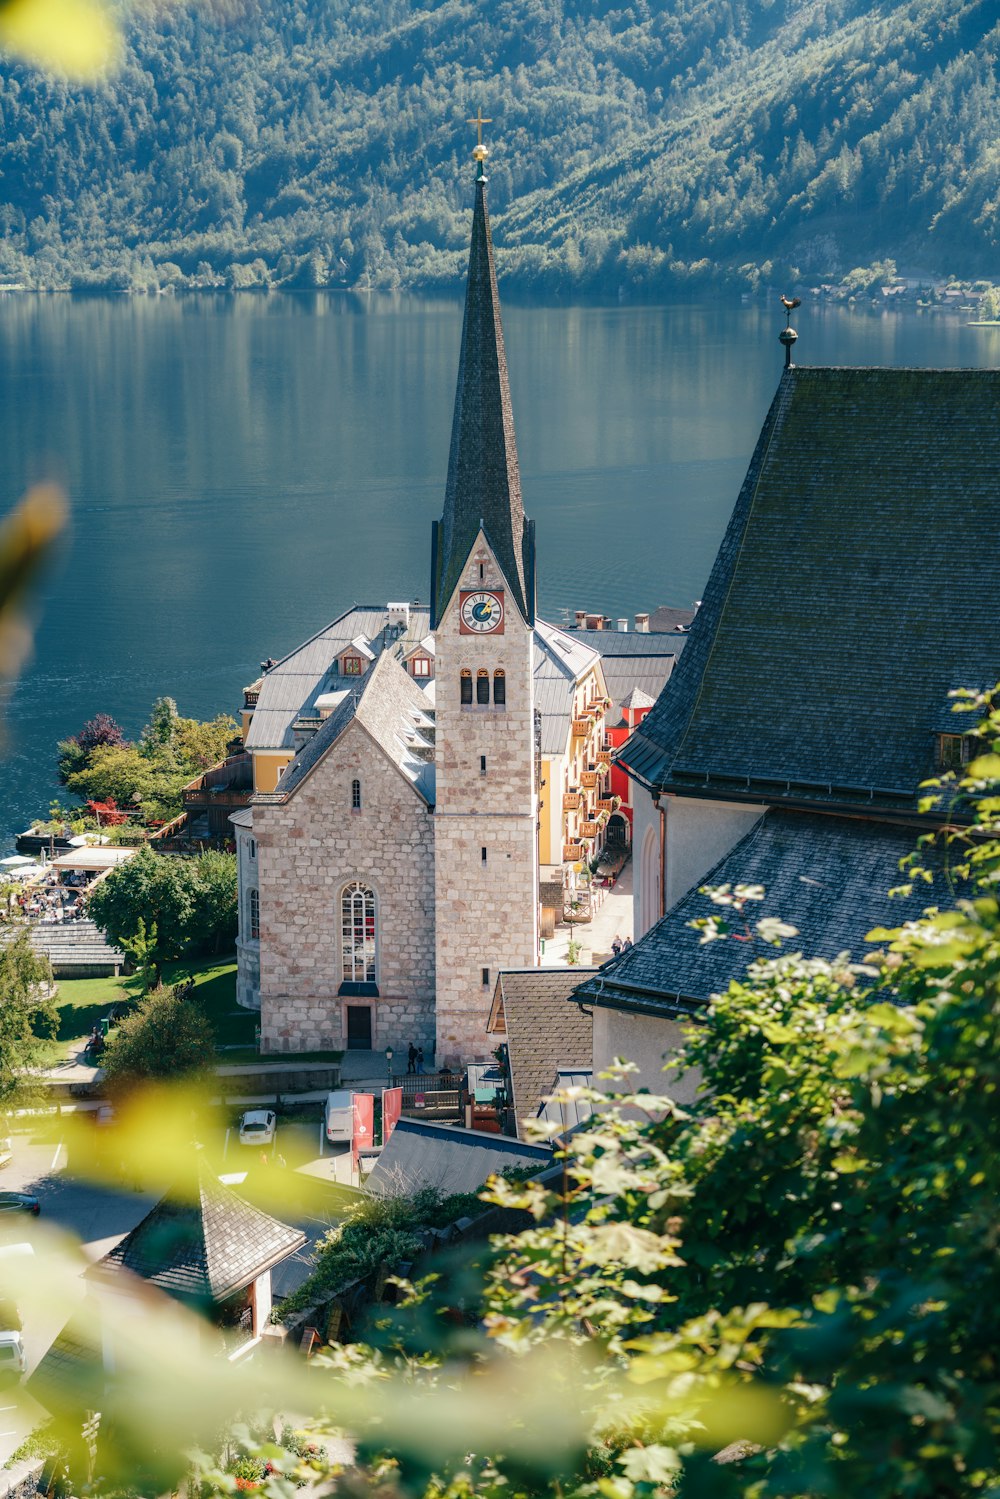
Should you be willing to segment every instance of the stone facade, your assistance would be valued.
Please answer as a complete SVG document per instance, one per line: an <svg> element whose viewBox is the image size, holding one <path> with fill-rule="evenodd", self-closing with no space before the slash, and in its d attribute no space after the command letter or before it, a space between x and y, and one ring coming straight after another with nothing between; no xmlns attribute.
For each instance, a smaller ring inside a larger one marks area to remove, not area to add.
<svg viewBox="0 0 1000 1499"><path fill-rule="evenodd" d="M371 1046L404 1051L411 1041L429 1051L434 1046L434 827L427 802L357 721L353 722L285 802L253 805L260 887L260 962L261 1048L264 1053L347 1047L348 1006L367 1007L371 1013ZM345 979L341 906L343 890L356 880L375 892L377 996L340 994ZM361 808L352 808L352 782L360 781Z"/></svg>
<svg viewBox="0 0 1000 1499"><path fill-rule="evenodd" d="M437 882L436 904L437 1052L440 1062L487 1058L493 1049L486 1030L492 986L501 967L531 967L537 962L538 934L535 757L532 632L521 616L495 558L481 531L456 590L436 629L435 735L436 803L434 821ZM476 635L460 633L460 590L505 590L504 631ZM490 704L461 704L461 672L470 671L474 689L480 670L490 673ZM505 673L505 704L494 703L493 683L497 671Z"/></svg>

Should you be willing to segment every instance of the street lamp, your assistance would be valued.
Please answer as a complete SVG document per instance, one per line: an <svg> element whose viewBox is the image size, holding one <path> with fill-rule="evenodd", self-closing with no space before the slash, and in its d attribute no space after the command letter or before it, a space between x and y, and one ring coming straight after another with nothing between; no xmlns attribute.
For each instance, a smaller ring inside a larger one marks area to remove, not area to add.
<svg viewBox="0 0 1000 1499"><path fill-rule="evenodd" d="M392 1069L393 1049L390 1045L385 1048L385 1058L386 1062L389 1086L391 1087L392 1083Z"/></svg>

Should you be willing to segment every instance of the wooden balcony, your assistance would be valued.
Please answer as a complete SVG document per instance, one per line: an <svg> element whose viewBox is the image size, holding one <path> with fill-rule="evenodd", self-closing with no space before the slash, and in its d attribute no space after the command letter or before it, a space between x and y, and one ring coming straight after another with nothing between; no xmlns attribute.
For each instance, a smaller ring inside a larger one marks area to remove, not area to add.
<svg viewBox="0 0 1000 1499"><path fill-rule="evenodd" d="M584 789L594 789L598 786L599 778L599 772L595 769L591 770L586 770L581 773L581 783Z"/></svg>
<svg viewBox="0 0 1000 1499"><path fill-rule="evenodd" d="M576 843L567 843L563 845L563 862L580 862L584 857L584 848L582 844Z"/></svg>
<svg viewBox="0 0 1000 1499"><path fill-rule="evenodd" d="M596 799L596 809L598 813L603 812L612 813L614 810L614 798L608 797L604 797Z"/></svg>
<svg viewBox="0 0 1000 1499"><path fill-rule="evenodd" d="M609 749L602 749L597 751L596 756L597 763L610 767L613 751Z"/></svg>
<svg viewBox="0 0 1000 1499"><path fill-rule="evenodd" d="M571 811L579 809L583 802L583 795L578 791L563 792L563 811Z"/></svg>
<svg viewBox="0 0 1000 1499"><path fill-rule="evenodd" d="M573 737L580 738L587 737L591 730L592 725L590 720L584 717L572 720L572 731Z"/></svg>
<svg viewBox="0 0 1000 1499"><path fill-rule="evenodd" d="M599 825L596 820L585 820L580 825L580 834L586 838L593 838L597 836Z"/></svg>

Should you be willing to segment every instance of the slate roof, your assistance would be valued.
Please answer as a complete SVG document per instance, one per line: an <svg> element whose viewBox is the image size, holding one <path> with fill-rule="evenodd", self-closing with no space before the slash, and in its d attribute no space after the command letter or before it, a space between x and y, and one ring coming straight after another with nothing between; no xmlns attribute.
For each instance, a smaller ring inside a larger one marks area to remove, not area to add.
<svg viewBox="0 0 1000 1499"><path fill-rule="evenodd" d="M742 979L751 961L796 952L831 960L845 950L860 961L867 950L865 935L877 925L896 926L919 916L927 905L951 903L942 876L933 885L918 881L911 897L889 899L888 890L903 883L898 860L914 849L921 828L825 814L778 809L767 812L706 876L700 885L761 884L766 898L748 904L750 927L764 916L777 917L797 927L799 935L777 948L729 937L701 945L700 934L687 924L696 917L728 914L696 891L689 892L630 949L577 988L572 997L592 1005L667 1017L697 1012L714 994L726 991L731 981Z"/></svg>
<svg viewBox="0 0 1000 1499"><path fill-rule="evenodd" d="M536 1118L543 1110L545 1100L557 1088L559 1071L590 1071L593 1053L592 1017L566 1002L583 978L597 974L600 970L575 968L557 969L536 968L523 970L502 970L498 975L488 1029L491 1034L506 1035L513 1092L513 1106L520 1139L524 1120Z"/></svg>
<svg viewBox="0 0 1000 1499"><path fill-rule="evenodd" d="M433 719L427 699L418 685L387 650L356 683L289 764L274 792L255 794L254 804L285 803L356 718L381 749L414 786L419 795L430 804L434 799Z"/></svg>
<svg viewBox="0 0 1000 1499"><path fill-rule="evenodd" d="M624 700L631 689L635 688L645 693L655 702L674 670L677 660L687 643L688 636L682 633L622 632L607 630L573 630L570 637L592 646L601 656L607 692L612 705L607 714L607 722L615 723L619 720Z"/></svg>
<svg viewBox="0 0 1000 1499"><path fill-rule="evenodd" d="M388 627L388 604L373 605L355 605L285 657L263 675L246 743L249 750L294 748L292 725L300 715L308 716L314 710L316 698L326 693L353 686L358 679L344 677L332 669L340 654L358 638L364 635L376 655L388 643L399 654L406 654L427 637L430 613L426 608L410 607L408 628L400 634Z"/></svg>
<svg viewBox="0 0 1000 1499"><path fill-rule="evenodd" d="M443 519L435 525L432 570L433 628L439 621L458 584L463 569L482 526L517 606L527 623L534 622L534 533L524 514L490 225L485 196L486 178L481 175L477 179L459 367Z"/></svg>
<svg viewBox="0 0 1000 1499"><path fill-rule="evenodd" d="M476 1191L490 1175L512 1167L537 1166L539 1173L552 1163L552 1152L548 1146L522 1143L507 1137L459 1128L451 1125L401 1119L394 1129L367 1181L367 1188L376 1195L409 1194L426 1187L451 1195Z"/></svg>
<svg viewBox="0 0 1000 1499"><path fill-rule="evenodd" d="M106 1276L124 1268L178 1299L219 1302L251 1283L257 1276L301 1247L306 1235L258 1210L221 1183L206 1163L199 1161L188 1190L169 1192L125 1238L86 1274Z"/></svg>
<svg viewBox="0 0 1000 1499"><path fill-rule="evenodd" d="M656 790L836 805L911 808L919 780L933 767L934 733L954 687L991 687L1000 676L1000 592L987 581L1000 575L1000 370L792 368L782 376L678 668L652 711L618 757L636 779Z"/></svg>

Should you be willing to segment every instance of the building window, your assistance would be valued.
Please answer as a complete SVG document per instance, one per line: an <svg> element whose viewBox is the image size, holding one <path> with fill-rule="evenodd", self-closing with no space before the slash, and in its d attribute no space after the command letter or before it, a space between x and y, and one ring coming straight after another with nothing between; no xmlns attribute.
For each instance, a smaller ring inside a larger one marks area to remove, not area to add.
<svg viewBox="0 0 1000 1499"><path fill-rule="evenodd" d="M481 863L485 865L487 862L487 847L483 846L481 849Z"/></svg>
<svg viewBox="0 0 1000 1499"><path fill-rule="evenodd" d="M376 979L376 904L374 891L359 882L354 882L343 889L342 896L343 979L350 983L374 983Z"/></svg>
<svg viewBox="0 0 1000 1499"><path fill-rule="evenodd" d="M353 779L351 785L351 806L352 810L360 810L362 805L361 798L361 783L359 779Z"/></svg>
<svg viewBox="0 0 1000 1499"><path fill-rule="evenodd" d="M256 842L252 837L249 841L249 857L252 859L256 858Z"/></svg>
<svg viewBox="0 0 1000 1499"><path fill-rule="evenodd" d="M342 670L344 675L349 675L356 676L361 675L362 667L361 658L358 656L345 656L342 661Z"/></svg>
<svg viewBox="0 0 1000 1499"><path fill-rule="evenodd" d="M490 971L488 967L482 967L482 983L484 986L488 986L490 981Z"/></svg>
<svg viewBox="0 0 1000 1499"><path fill-rule="evenodd" d="M429 658L425 657L415 657L412 662L412 675L415 677L421 677L426 678L430 676L431 663Z"/></svg>
<svg viewBox="0 0 1000 1499"><path fill-rule="evenodd" d="M477 704L484 705L488 705L490 700L489 695L490 690L489 681L489 673L485 670L481 670L477 673L476 690L476 698Z"/></svg>
<svg viewBox="0 0 1000 1499"><path fill-rule="evenodd" d="M471 705L473 700L471 671L464 669L461 673L461 705Z"/></svg>
<svg viewBox="0 0 1000 1499"><path fill-rule="evenodd" d="M487 761L485 755L480 755L480 774L485 776L487 772Z"/></svg>
<svg viewBox="0 0 1000 1499"><path fill-rule="evenodd" d="M480 581L484 581L485 571L485 566L483 562L479 562L479 577Z"/></svg>
<svg viewBox="0 0 1000 1499"><path fill-rule="evenodd" d="M258 940L260 933L259 910L259 892L256 888L249 890L248 903L249 912L248 914L249 936L251 940Z"/></svg>
<svg viewBox="0 0 1000 1499"><path fill-rule="evenodd" d="M505 705L506 701L506 686L505 671L499 670L494 673L493 685L495 705Z"/></svg>

